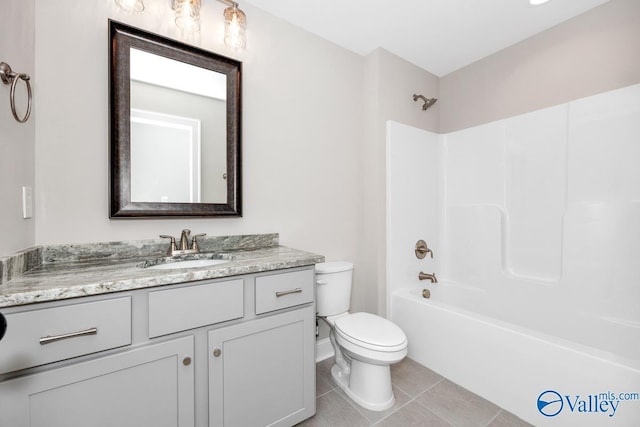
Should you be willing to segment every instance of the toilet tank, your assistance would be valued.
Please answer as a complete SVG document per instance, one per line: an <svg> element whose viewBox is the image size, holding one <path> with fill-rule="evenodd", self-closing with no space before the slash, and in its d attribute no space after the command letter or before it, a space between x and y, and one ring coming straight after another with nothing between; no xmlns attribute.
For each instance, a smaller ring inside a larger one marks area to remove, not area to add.
<svg viewBox="0 0 640 427"><path fill-rule="evenodd" d="M316 289L317 297L316 302L317 311L319 316L331 316L347 312L349 311L351 293L353 264L349 262L326 262L324 263L316 264Z"/></svg>

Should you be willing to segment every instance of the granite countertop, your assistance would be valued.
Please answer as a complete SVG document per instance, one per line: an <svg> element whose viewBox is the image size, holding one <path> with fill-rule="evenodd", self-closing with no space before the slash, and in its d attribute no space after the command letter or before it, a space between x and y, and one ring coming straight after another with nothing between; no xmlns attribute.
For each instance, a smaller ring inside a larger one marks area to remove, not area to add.
<svg viewBox="0 0 640 427"><path fill-rule="evenodd" d="M156 241L116 242L91 245L65 245L35 248L27 252L0 260L1 277L0 286L0 307L15 306L159 286L311 265L325 261L323 256L278 245L278 234L248 236L230 236L202 239L200 255L186 255L170 258L165 254L166 242ZM203 259L208 258L223 259L229 262L203 267L158 270L145 268L146 265L171 262L180 259Z"/></svg>

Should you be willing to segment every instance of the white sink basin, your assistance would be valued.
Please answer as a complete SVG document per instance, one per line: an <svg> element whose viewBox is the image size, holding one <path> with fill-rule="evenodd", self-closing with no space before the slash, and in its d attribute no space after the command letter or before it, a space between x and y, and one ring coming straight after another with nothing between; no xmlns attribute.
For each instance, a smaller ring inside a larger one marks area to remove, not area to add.
<svg viewBox="0 0 640 427"><path fill-rule="evenodd" d="M165 263L147 267L148 269L153 270L183 269L188 268L194 268L211 266L228 262L228 260L210 259L198 259L196 260L188 260Z"/></svg>

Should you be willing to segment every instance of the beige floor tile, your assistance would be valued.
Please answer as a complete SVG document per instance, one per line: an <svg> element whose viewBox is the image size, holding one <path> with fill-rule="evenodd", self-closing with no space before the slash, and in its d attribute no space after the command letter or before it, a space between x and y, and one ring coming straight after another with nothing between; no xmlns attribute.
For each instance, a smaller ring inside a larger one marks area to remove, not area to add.
<svg viewBox="0 0 640 427"><path fill-rule="evenodd" d="M450 424L429 410L415 402L411 402L392 414L375 425L377 427L422 427L426 426L431 427L451 427Z"/></svg>
<svg viewBox="0 0 640 427"><path fill-rule="evenodd" d="M316 363L316 397L319 397L327 393L335 388L335 384L331 376L331 368L334 363L334 358L332 357Z"/></svg>
<svg viewBox="0 0 640 427"><path fill-rule="evenodd" d="M427 368L410 359L405 360L391 367L393 384L396 401L395 406L384 412L369 411L356 404L334 383L330 371L335 359L329 358L316 364L317 415L298 425L302 426L339 427L364 427L369 426L400 427L422 426L445 427L530 427L531 425L475 394L449 381Z"/></svg>
<svg viewBox="0 0 640 427"><path fill-rule="evenodd" d="M385 411L374 411L368 410L359 405L348 397L341 388L335 387L338 392L354 406L354 408L364 415L372 424L384 418L398 409L404 405L412 399L405 393L395 387L393 389L396 401L394 405L389 409Z"/></svg>
<svg viewBox="0 0 640 427"><path fill-rule="evenodd" d="M487 427L533 427L533 425L528 423L509 412L502 409L497 416Z"/></svg>
<svg viewBox="0 0 640 427"><path fill-rule="evenodd" d="M431 370L408 358L406 358L398 364L391 365L392 384L413 398L419 395L432 386L441 381L443 377Z"/></svg>
<svg viewBox="0 0 640 427"><path fill-rule="evenodd" d="M316 401L316 415L297 425L299 426L312 427L365 427L370 425L366 418L361 414L335 390L333 390L320 397Z"/></svg>
<svg viewBox="0 0 640 427"><path fill-rule="evenodd" d="M456 427L485 427L500 411L499 407L477 395L447 380L443 380L419 396L416 401L444 419Z"/></svg>

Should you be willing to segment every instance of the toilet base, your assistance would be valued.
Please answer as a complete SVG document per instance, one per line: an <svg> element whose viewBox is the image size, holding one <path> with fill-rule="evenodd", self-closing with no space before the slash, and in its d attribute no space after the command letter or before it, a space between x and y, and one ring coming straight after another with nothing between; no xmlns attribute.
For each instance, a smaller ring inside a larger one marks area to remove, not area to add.
<svg viewBox="0 0 640 427"><path fill-rule="evenodd" d="M392 407L396 401L391 386L390 365L375 365L351 359L350 369L346 372L337 365L334 365L331 370L332 376L337 385L355 402L366 409L373 411L384 411Z"/></svg>

